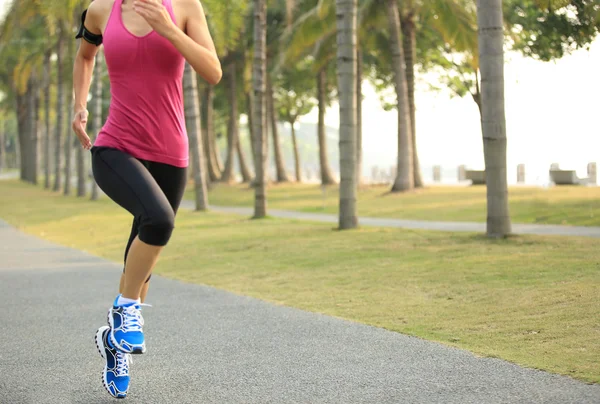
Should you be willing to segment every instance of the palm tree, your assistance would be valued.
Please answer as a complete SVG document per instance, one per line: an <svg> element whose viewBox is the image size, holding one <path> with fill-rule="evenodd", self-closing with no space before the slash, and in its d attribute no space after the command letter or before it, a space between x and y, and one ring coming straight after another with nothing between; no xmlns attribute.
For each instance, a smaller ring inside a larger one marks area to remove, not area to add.
<svg viewBox="0 0 600 404"><path fill-rule="evenodd" d="M325 114L328 103L327 98L328 94L327 89L327 69L326 67L319 70L317 74L317 94L318 116L318 127L317 134L319 149L320 175L322 185L330 185L336 182L333 176L328 159L327 145L325 123Z"/></svg>
<svg viewBox="0 0 600 404"><path fill-rule="evenodd" d="M401 38L401 29L397 4L396 0L386 0L387 12L390 28L390 43L394 70L395 86L397 100L398 122L398 141L397 164L397 173L392 188L392 192L404 191L409 190L414 188L414 175L412 139L410 117L408 106L408 93L406 83L406 79L403 50Z"/></svg>
<svg viewBox="0 0 600 404"><path fill-rule="evenodd" d="M221 173L223 169L223 164L221 160L216 141L216 138L214 130L214 86L208 84L205 89L203 101L201 104L205 109L205 124L204 124L206 151L209 177L212 182L219 181L221 177Z"/></svg>
<svg viewBox="0 0 600 404"><path fill-rule="evenodd" d="M474 43L471 18L464 0L432 0L427 2L420 0L407 0L401 2L400 19L403 35L404 60L408 93L408 106L411 119L411 130L414 180L415 186L421 186L422 182L416 147L416 131L414 98L416 55L418 21L434 28L450 43L457 47L459 51ZM315 7L298 18L292 29L284 34L282 41L285 47L284 55L287 63L297 60L307 50L330 36L334 29L335 13L333 9L333 0L320 0ZM374 48L367 45L372 42L373 35L381 31L383 24L382 17L386 18L387 9L377 0L366 0L360 2L359 17L359 35L361 44L360 53L372 53ZM360 146L362 140L361 132L357 126L357 155L359 166L361 157ZM322 54L333 54L335 43ZM357 58L358 72L362 70L360 64L363 58ZM357 74L357 87L360 88L361 77ZM358 125L360 121L360 107L357 116ZM383 30L387 34L390 28ZM400 63L402 59L398 59L396 63Z"/></svg>
<svg viewBox="0 0 600 404"><path fill-rule="evenodd" d="M64 130L64 126L65 120L64 116L65 106L64 107L65 99L64 70L65 64L64 59L65 55L64 44L64 39L63 35L59 33L58 37L56 53L57 57L57 79L56 106L56 124L54 156L54 162L55 174L53 191L58 192L61 186L61 166L62 134Z"/></svg>
<svg viewBox="0 0 600 404"><path fill-rule="evenodd" d="M42 59L41 52L45 44L42 33L41 20L35 9L30 9L27 3L14 2L1 28L0 37L0 58L2 62L0 74L4 83L11 94L11 99L16 108L16 115L18 127L18 150L20 173L20 178L25 181L37 184L38 166L38 150L39 136L38 132L40 73Z"/></svg>
<svg viewBox="0 0 600 404"><path fill-rule="evenodd" d="M277 76L275 96L274 98L278 105L278 115L282 117L286 122L290 124L295 166L296 182L302 182L302 173L300 159L300 155L296 135L295 127L299 118L311 112L314 108L314 81L311 76L312 64L310 60L305 60L294 67L282 69Z"/></svg>
<svg viewBox="0 0 600 404"><path fill-rule="evenodd" d="M340 114L339 142L340 146L340 185L339 208L339 229L350 229L358 226L356 199L357 189L356 172L356 106L357 96L356 92L357 20L357 0L336 0L337 54L337 70Z"/></svg>
<svg viewBox="0 0 600 404"><path fill-rule="evenodd" d="M93 138L97 137L102 126L103 82L103 55L101 49L96 55L93 77L92 88L92 98L91 102L92 116L92 124L91 131ZM91 200L97 200L99 191L96 181L92 178Z"/></svg>
<svg viewBox="0 0 600 404"><path fill-rule="evenodd" d="M5 127L2 114L0 112L0 172L5 168L6 164L6 159L5 136L4 129Z"/></svg>
<svg viewBox="0 0 600 404"><path fill-rule="evenodd" d="M335 17L335 8L333 0L321 0L311 9L297 18L295 22L282 33L280 43L280 56L275 70L281 70L284 66L291 67L308 56L314 59L313 71L317 92L318 121L317 130L317 140L319 148L319 156L321 183L325 185L336 184L328 159L325 125L325 117L326 109L330 102L329 96L333 86L329 86L329 81L328 73L333 70L329 69L335 53L336 28L334 23Z"/></svg>
<svg viewBox="0 0 600 404"><path fill-rule="evenodd" d="M237 76L236 61L234 60L230 62L228 70L228 89L229 113L229 117L227 141L227 152L224 170L221 174L221 181L226 182L230 182L234 180L234 161L235 153L239 139L239 115L237 99Z"/></svg>
<svg viewBox="0 0 600 404"><path fill-rule="evenodd" d="M288 182L289 180L283 159L283 155L279 136L278 125L278 112L275 106L275 101L273 88L271 83L271 79L268 73L267 78L267 98L266 102L268 119L270 124L273 140L273 146L275 162L276 175L276 179L278 183Z"/></svg>
<svg viewBox="0 0 600 404"><path fill-rule="evenodd" d="M84 154L84 150L78 143L77 148L76 156L77 166L77 197L84 197L86 193L86 168L85 170L86 164L86 155ZM77 40L78 44L80 43L81 39Z"/></svg>
<svg viewBox="0 0 600 404"><path fill-rule="evenodd" d="M73 41L68 40L68 36L75 24L79 23L79 17L83 8L87 5L87 1L81 0L66 0L62 2L51 2L43 0L26 0L38 9L40 14L44 19L50 36L56 39L57 65L58 66L57 83L57 100L56 104L57 114L55 146L55 174L54 191L59 191L61 183L61 149L64 147L66 155L64 195L70 194L71 142L71 134L70 130L66 130L66 140L64 145L62 143L62 135L65 130L64 121L65 99L64 66L68 63L65 59L65 41L67 44L69 59L73 56Z"/></svg>
<svg viewBox="0 0 600 404"><path fill-rule="evenodd" d="M415 71L417 43L416 38L416 24L415 17L414 0L408 0L404 3L406 10L400 19L400 23L402 28L403 50L405 63L405 71L407 87L407 92L410 121L410 130L411 134L413 167L414 187L417 188L423 187L423 184L417 150L416 137L416 117L415 94Z"/></svg>
<svg viewBox="0 0 600 404"><path fill-rule="evenodd" d="M246 157L243 150L241 140L243 139L240 137L238 137L238 141L236 145L238 160L240 166L240 170L242 177L242 183L249 183L253 180L253 176L246 160Z"/></svg>
<svg viewBox="0 0 600 404"><path fill-rule="evenodd" d="M491 237L505 237L511 232L511 224L508 205L508 194L506 161L507 147L504 90L504 57L503 44L504 40L502 0L477 0L477 7L479 47L479 56L481 75L481 88L482 124L487 193L487 234Z"/></svg>
<svg viewBox="0 0 600 404"><path fill-rule="evenodd" d="M223 65L227 66L228 86L229 124L228 122L227 150L225 163L220 176L221 181L229 182L233 180L234 174L234 162L239 136L239 117L237 80L238 74L238 62L242 59L243 53L241 47L245 27L247 2L243 0L232 0L225 2L210 1L206 4L207 12L207 19L215 40L215 46ZM209 154L216 159L216 150ZM215 143L209 138L209 144Z"/></svg>
<svg viewBox="0 0 600 404"><path fill-rule="evenodd" d="M262 218L267 216L266 173L267 148L266 133L267 126L266 121L265 94L266 90L266 25L267 13L266 0L254 0L254 47L252 81L253 81L253 117L252 122L253 126L255 165L255 193L254 218Z"/></svg>
<svg viewBox="0 0 600 404"><path fill-rule="evenodd" d="M357 183L360 187L362 180L362 142L362 108L363 96L362 92L363 74L363 54L359 44L357 51L357 79L356 83L357 89L357 105L356 148L356 154Z"/></svg>
<svg viewBox="0 0 600 404"><path fill-rule="evenodd" d="M200 123L200 118L198 100L197 77L195 73L188 63L186 63L184 74L184 91L186 124L189 140L189 146L190 150L195 193L195 209L198 211L204 211L208 209L208 203L206 177L206 167L203 150L203 143L201 138Z"/></svg>
<svg viewBox="0 0 600 404"><path fill-rule="evenodd" d="M50 78L51 60L51 52L47 50L44 60L43 78L44 96L45 137L44 148L44 171L45 175L44 188L49 189L50 187L50 181L51 167L50 163L51 155L51 130L50 107L50 92L51 82Z"/></svg>
<svg viewBox="0 0 600 404"><path fill-rule="evenodd" d="M73 134L69 125L67 125L67 129L65 133L65 139L64 143L65 153L65 178L63 195L70 195L71 191L72 160L73 138ZM73 41L69 41L67 47L69 56L65 61L67 66L72 65L71 61L74 54L74 50ZM67 114L68 122L72 121L74 110L74 97L71 96L70 99L68 112ZM70 84L67 88L73 88ZM70 90L67 94L71 94ZM66 82L69 83L70 79Z"/></svg>

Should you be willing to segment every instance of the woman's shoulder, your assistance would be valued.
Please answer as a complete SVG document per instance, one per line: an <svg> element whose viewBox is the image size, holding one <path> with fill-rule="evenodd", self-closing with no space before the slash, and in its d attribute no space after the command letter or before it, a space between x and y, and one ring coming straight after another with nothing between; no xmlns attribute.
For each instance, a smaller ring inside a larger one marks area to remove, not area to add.
<svg viewBox="0 0 600 404"><path fill-rule="evenodd" d="M88 9L88 14L94 15L94 18L100 18L101 20L108 17L116 0L93 0L90 5Z"/></svg>
<svg viewBox="0 0 600 404"><path fill-rule="evenodd" d="M87 10L86 22L89 22L90 25L98 28L102 32L103 32L111 12L113 6L116 0L93 0Z"/></svg>
<svg viewBox="0 0 600 404"><path fill-rule="evenodd" d="M183 8L183 9L194 8L201 6L201 0L171 0L172 5L174 5Z"/></svg>
<svg viewBox="0 0 600 404"><path fill-rule="evenodd" d="M190 17L203 14L203 8L200 0L170 0L172 6L177 18L183 18L186 22Z"/></svg>

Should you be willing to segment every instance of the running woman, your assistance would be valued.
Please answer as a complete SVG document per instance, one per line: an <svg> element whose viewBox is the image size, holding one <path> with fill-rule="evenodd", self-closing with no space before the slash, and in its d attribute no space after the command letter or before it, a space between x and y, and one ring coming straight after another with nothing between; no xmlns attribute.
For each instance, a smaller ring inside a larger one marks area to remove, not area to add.
<svg viewBox="0 0 600 404"><path fill-rule="evenodd" d="M204 80L213 85L220 81L223 72L208 28L205 15L199 0L94 0L82 16L81 27L76 37L83 38L75 60L73 75L75 106L72 127L83 147L91 152L93 175L100 188L115 202L133 215L131 233L125 249L124 270L120 280L119 292L108 312L108 325L98 328L95 338L97 347L105 361L102 380L107 391L115 398L125 398L129 388L130 354L141 354L146 351L141 308L147 294L150 276L160 254L172 235L175 217L186 186L188 159L188 145L183 104L182 79L186 60ZM110 80L111 100L108 117L93 146L86 132L87 103L95 56L102 43Z"/></svg>

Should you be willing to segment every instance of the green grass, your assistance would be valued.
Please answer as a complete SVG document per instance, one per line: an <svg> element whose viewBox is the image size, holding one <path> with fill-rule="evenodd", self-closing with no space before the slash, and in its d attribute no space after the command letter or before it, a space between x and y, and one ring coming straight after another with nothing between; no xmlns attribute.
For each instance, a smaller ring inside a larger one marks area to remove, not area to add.
<svg viewBox="0 0 600 404"><path fill-rule="evenodd" d="M522 365L568 375L590 382L600 382L598 342L600 338L600 250L595 239L551 237L520 237L491 241L478 235L372 228L341 232L333 230L331 225L278 219L264 220L214 213L198 213L182 210L177 218L177 229L155 272L174 279L208 285L272 302L348 319L467 349L480 355L502 358ZM0 182L0 216L26 232L120 262L130 226L129 215L107 200L95 202L52 194L35 187L12 182Z"/></svg>
<svg viewBox="0 0 600 404"><path fill-rule="evenodd" d="M360 189L358 197L358 212L360 216L446 221L486 222L486 187L459 187L443 186L431 187L413 192L397 194L389 194L389 187L376 186ZM564 225L600 226L600 187L576 187L558 187L545 189L514 187L509 190L509 198L511 218L514 223L557 224ZM338 213L338 187L329 187L324 195L319 185L284 184L270 186L268 190L268 203L271 208L311 212ZM253 206L253 190L246 185L218 185L209 192L210 204L226 206ZM192 191L188 191L186 198L193 199Z"/></svg>

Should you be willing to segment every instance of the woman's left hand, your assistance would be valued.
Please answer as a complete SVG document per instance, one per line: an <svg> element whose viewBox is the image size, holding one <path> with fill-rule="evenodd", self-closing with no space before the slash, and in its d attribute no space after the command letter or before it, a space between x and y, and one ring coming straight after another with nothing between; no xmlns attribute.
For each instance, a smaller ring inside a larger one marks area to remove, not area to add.
<svg viewBox="0 0 600 404"><path fill-rule="evenodd" d="M146 20L153 30L163 37L167 38L176 31L177 27L174 23L169 13L160 0L135 0L133 4L133 9Z"/></svg>

